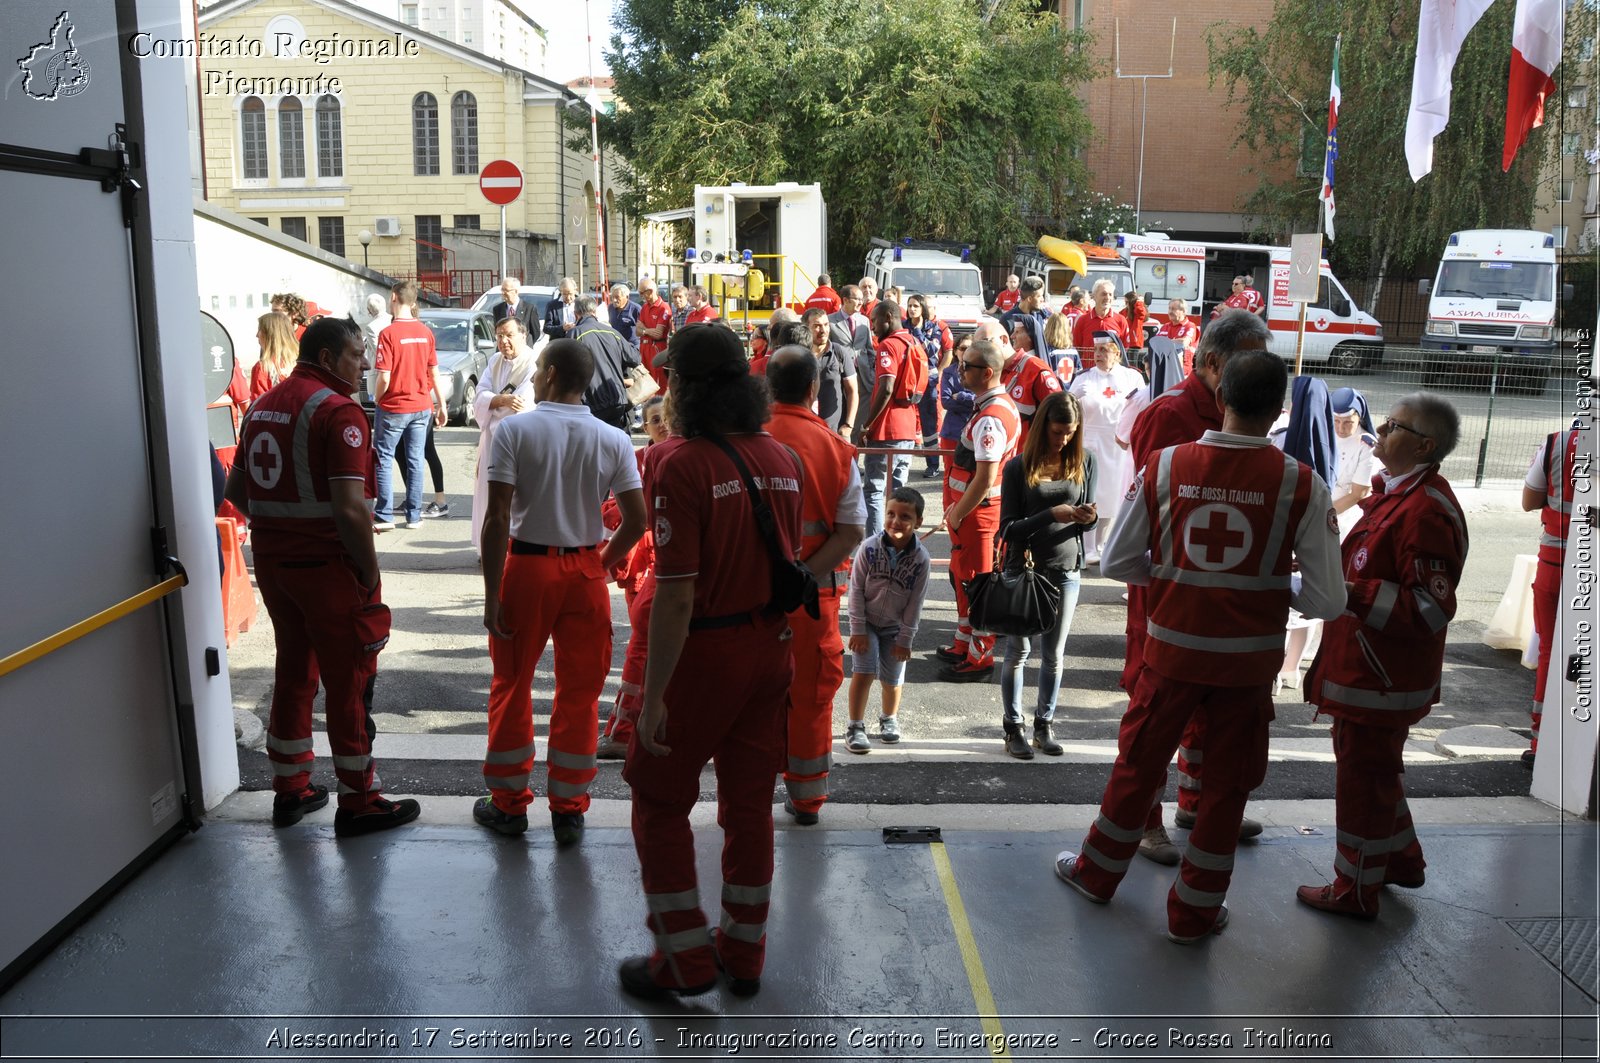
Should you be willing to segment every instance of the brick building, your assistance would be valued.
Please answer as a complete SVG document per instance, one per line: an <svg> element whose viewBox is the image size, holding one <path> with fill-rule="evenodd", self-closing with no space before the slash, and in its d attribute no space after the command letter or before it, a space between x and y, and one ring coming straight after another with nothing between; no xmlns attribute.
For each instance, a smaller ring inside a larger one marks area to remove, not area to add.
<svg viewBox="0 0 1600 1063"><path fill-rule="evenodd" d="M424 33L343 0L225 0L201 12L198 68L206 198L285 233L396 276L419 276L432 288L455 281L456 292L482 290L498 271L498 209L485 200L476 182L483 164L506 158L522 167L524 192L506 211L513 252L507 268L531 283L551 284L564 274L595 282L596 249L592 158L566 148L562 115L583 101L566 87L436 35ZM605 219L610 273L615 277L636 277L638 249L631 222L610 208ZM607 208L615 202L605 181Z"/></svg>
<svg viewBox="0 0 1600 1063"><path fill-rule="evenodd" d="M1193 238L1238 239L1248 228L1242 203L1259 182L1259 161L1239 152L1236 142L1243 109L1228 105L1225 85L1209 86L1206 28L1217 23L1265 28L1274 10L1273 0L1232 0L1226 5L1195 4L1190 0L1060 0L1059 13L1067 27L1086 27L1095 37L1090 49L1099 75L1085 86L1083 96L1095 130L1084 158L1094 189L1133 206L1138 198L1143 227L1159 221L1167 231ZM1141 117L1145 119L1142 197L1139 190ZM1172 77L1143 81L1127 75L1167 74L1170 59ZM1121 79L1115 77L1119 35ZM1148 86L1148 108L1142 107ZM1172 26L1177 19L1175 48Z"/></svg>

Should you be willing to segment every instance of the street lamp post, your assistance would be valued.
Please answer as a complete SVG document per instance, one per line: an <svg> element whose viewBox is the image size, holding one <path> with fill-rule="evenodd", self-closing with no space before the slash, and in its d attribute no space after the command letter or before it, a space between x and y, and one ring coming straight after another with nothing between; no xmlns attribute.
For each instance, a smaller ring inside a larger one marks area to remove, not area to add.
<svg viewBox="0 0 1600 1063"><path fill-rule="evenodd" d="M368 250L373 238L373 233L367 229L363 229L359 231L357 238L363 249L363 264L364 268L369 268L368 257Z"/></svg>

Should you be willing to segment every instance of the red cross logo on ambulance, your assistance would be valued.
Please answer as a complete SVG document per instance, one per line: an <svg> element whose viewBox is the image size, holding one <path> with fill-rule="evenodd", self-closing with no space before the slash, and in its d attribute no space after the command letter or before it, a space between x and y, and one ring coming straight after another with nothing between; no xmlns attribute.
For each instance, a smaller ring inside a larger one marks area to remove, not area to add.
<svg viewBox="0 0 1600 1063"><path fill-rule="evenodd" d="M264 433L256 436L251 445L248 457L248 466L252 477L263 489L272 490L277 484L281 476L284 462L278 443L270 434Z"/></svg>
<svg viewBox="0 0 1600 1063"><path fill-rule="evenodd" d="M1254 534L1249 521L1242 512L1230 505L1210 504L1197 508L1185 522L1183 533L1185 555L1195 566L1208 571L1229 571L1240 565L1250 553Z"/></svg>
<svg viewBox="0 0 1600 1063"><path fill-rule="evenodd" d="M1313 322L1314 327L1320 331L1325 331L1331 326L1325 314L1319 314Z"/></svg>

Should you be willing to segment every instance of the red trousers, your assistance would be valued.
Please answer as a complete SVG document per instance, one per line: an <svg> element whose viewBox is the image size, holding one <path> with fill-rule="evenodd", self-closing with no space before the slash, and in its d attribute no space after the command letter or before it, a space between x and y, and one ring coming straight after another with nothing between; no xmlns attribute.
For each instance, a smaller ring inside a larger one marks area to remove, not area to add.
<svg viewBox="0 0 1600 1063"><path fill-rule="evenodd" d="M636 742L630 746L622 775L633 789L632 826L648 912L647 925L656 939L650 967L659 984L689 986L715 980L713 947L732 977L759 977L764 963L765 931L773 868L772 798L775 780L783 765L788 695L794 671L787 618L777 617L737 627L690 632L664 698L668 714L664 741L672 752L657 758ZM723 828L721 919L714 946L699 896L689 815L700 794L700 772L709 759L715 762L719 825Z"/></svg>
<svg viewBox="0 0 1600 1063"><path fill-rule="evenodd" d="M1269 684L1241 687L1215 687L1166 678L1147 668L1141 671L1119 733L1119 753L1102 799L1099 815L1084 841L1078 864L1083 883L1095 894L1110 899L1126 873L1143 834L1149 809L1160 797L1168 765L1191 718L1204 717L1214 738L1211 782L1199 796L1197 819L1167 903L1169 930L1179 936L1200 936L1212 928L1230 883L1239 828L1249 793L1264 779L1267 765L1268 728L1274 714Z"/></svg>
<svg viewBox="0 0 1600 1063"><path fill-rule="evenodd" d="M840 603L845 590L843 585L836 589L826 586L819 595L820 617L814 621L802 609L788 618L793 633L794 679L791 687L787 731L787 761L783 776L789 797L798 810L816 812L827 799L833 737L832 726L834 697L843 681L843 645L839 625Z"/></svg>
<svg viewBox="0 0 1600 1063"><path fill-rule="evenodd" d="M493 670L488 703L488 746L482 775L496 806L512 815L523 814L532 801L530 782L535 753L531 685L546 644L553 640L555 685L547 749L549 807L553 812L582 813L589 807L588 788L596 774L598 703L610 665L612 642L609 599L598 550L553 556L511 554L507 558L500 591L501 623L512 634L510 639L488 639Z"/></svg>
<svg viewBox="0 0 1600 1063"><path fill-rule="evenodd" d="M288 559L256 557L255 570L263 601L273 623L276 652L274 687L267 733L267 753L274 770L273 789L278 794L295 794L308 787L313 759L313 702L320 680L326 692L326 727L337 780L338 807L360 812L382 793L371 752L374 729L370 713L371 686L377 671L377 650L368 648L388 638L389 612L376 589L369 596L345 559Z"/></svg>
<svg viewBox="0 0 1600 1063"><path fill-rule="evenodd" d="M627 595L630 630L616 701L603 733L617 743L625 745L631 741L638 716L642 708L642 692L648 648L648 630L656 586L653 570L647 573L639 590Z"/></svg>
<svg viewBox="0 0 1600 1063"><path fill-rule="evenodd" d="M994 634L988 632L974 631L969 621L969 606L964 583L979 574L990 572L993 566L994 539L998 528L1000 507L997 501L992 500L970 512L951 536L950 574L955 587L958 616L957 642L968 644L968 661L976 666L987 666L993 663Z"/></svg>
<svg viewBox="0 0 1600 1063"><path fill-rule="evenodd" d="M1532 586L1534 627L1539 641L1535 689L1532 707L1530 711L1532 735L1531 749L1537 751L1542 709L1548 690L1547 685L1556 617L1561 593L1562 566L1541 561L1536 565L1536 574Z"/></svg>
<svg viewBox="0 0 1600 1063"><path fill-rule="evenodd" d="M1197 811L1201 786L1205 730L1205 718L1197 713L1185 730L1178 748L1178 764L1179 780L1178 807L1191 815ZM1143 668L1144 647L1147 636L1147 588L1130 584L1127 589L1129 595L1125 631L1126 636L1125 663L1119 686L1131 693ZM1162 806L1157 802L1150 811L1146 828L1153 829L1163 824ZM1162 791L1166 788L1163 778Z"/></svg>
<svg viewBox="0 0 1600 1063"><path fill-rule="evenodd" d="M948 481L948 475L954 464L954 457L957 441L953 439L946 439L941 437L939 441L940 448L943 452L941 459L946 478L941 481L942 487L942 502L944 511L948 511L959 495L952 491Z"/></svg>
<svg viewBox="0 0 1600 1063"><path fill-rule="evenodd" d="M1376 726L1335 718L1331 729L1336 762L1336 806L1337 852L1335 863L1335 895L1342 898L1354 894L1364 909L1376 912L1385 877L1409 878L1421 873L1427 867L1404 795L1402 751L1409 732L1408 727Z"/></svg>

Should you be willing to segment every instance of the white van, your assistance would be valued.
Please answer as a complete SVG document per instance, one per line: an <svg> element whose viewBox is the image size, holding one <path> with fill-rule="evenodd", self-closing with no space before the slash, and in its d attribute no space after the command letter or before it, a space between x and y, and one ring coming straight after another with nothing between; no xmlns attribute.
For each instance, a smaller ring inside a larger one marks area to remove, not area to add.
<svg viewBox="0 0 1600 1063"><path fill-rule="evenodd" d="M964 334L972 332L986 308L980 268L969 261L971 249L961 245L904 240L898 245L875 237L866 259L865 274L878 282L880 296L890 287L899 286L908 294L921 294L933 299L937 316L947 324L953 333Z"/></svg>
<svg viewBox="0 0 1600 1063"><path fill-rule="evenodd" d="M1204 326L1212 311L1229 296L1233 277L1245 274L1266 301L1266 320L1271 332L1270 350L1291 362L1295 357L1299 324L1299 306L1288 298L1290 247L1232 243L1174 241L1152 233L1140 234L1118 233L1103 238L1103 244L1120 252L1132 266L1134 291L1151 296L1147 304L1151 322L1167 321L1167 303L1180 296L1190 305L1190 319ZM1320 264L1319 297L1307 307L1303 360L1307 363L1327 363L1341 370L1356 371L1377 363L1384 355L1383 327L1374 317L1359 309L1323 258Z"/></svg>
<svg viewBox="0 0 1600 1063"><path fill-rule="evenodd" d="M1081 243L1048 236L1041 236L1036 245L1020 245L1015 248L1013 270L1021 279L1033 275L1045 280L1046 304L1053 309L1061 309L1071 286L1078 286L1088 292L1099 279L1109 279L1114 287L1114 297L1119 303L1127 292L1133 290L1132 276L1126 261L1114 251L1089 243Z"/></svg>
<svg viewBox="0 0 1600 1063"><path fill-rule="evenodd" d="M1502 377L1517 379L1535 394L1542 391L1549 376L1555 348L1554 321L1558 288L1554 241L1551 234L1524 230L1467 230L1450 235L1434 281L1420 280L1419 292L1430 297L1423 339L1425 377L1431 384L1467 365L1499 365ZM1569 298L1569 286L1561 289L1562 298Z"/></svg>

